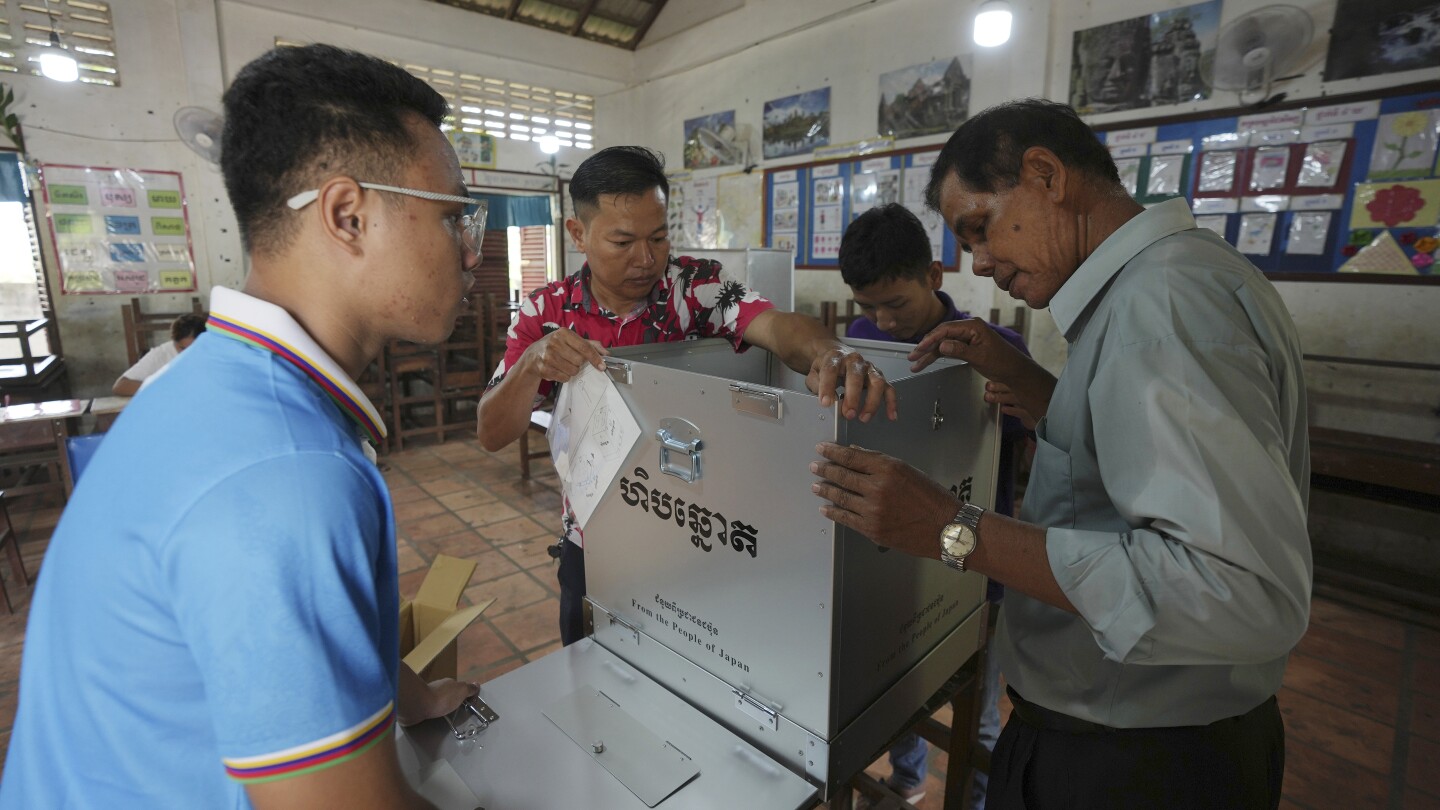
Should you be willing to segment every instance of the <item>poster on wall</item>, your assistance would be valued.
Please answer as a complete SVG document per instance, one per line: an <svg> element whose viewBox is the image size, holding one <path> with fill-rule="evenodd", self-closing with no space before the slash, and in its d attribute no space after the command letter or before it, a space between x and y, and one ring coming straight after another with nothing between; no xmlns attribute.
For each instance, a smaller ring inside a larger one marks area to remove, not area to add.
<svg viewBox="0 0 1440 810"><path fill-rule="evenodd" d="M1330 44L1323 76L1326 82L1433 67L1440 63L1440 3L1435 0L1338 0L1330 36Z"/></svg>
<svg viewBox="0 0 1440 810"><path fill-rule="evenodd" d="M851 181L851 217L852 221L866 211L878 207L899 202L900 194L900 170L888 169L883 171L867 172L855 175Z"/></svg>
<svg viewBox="0 0 1440 810"><path fill-rule="evenodd" d="M916 162L904 172L902 179L903 187L901 201L904 206L917 216L925 230L931 247L932 257L939 258L943 256L945 226L942 216L925 204L925 191L930 172ZM934 154L929 152L927 157Z"/></svg>
<svg viewBox="0 0 1440 810"><path fill-rule="evenodd" d="M1377 125L1375 146L1372 152L1367 180L1424 178L1436 173L1437 141L1440 141L1440 110L1421 111L1417 110L1380 116Z"/></svg>
<svg viewBox="0 0 1440 810"><path fill-rule="evenodd" d="M683 121L684 137L684 164L687 169L707 168L742 164L744 157L744 149L738 138L734 109L690 119Z"/></svg>
<svg viewBox="0 0 1440 810"><path fill-rule="evenodd" d="M1200 76L1200 64L1213 57L1219 25L1221 0L1201 3L1076 31L1073 40L1070 92L1070 104L1082 115L1180 103L1208 97L1208 91Z"/></svg>
<svg viewBox="0 0 1440 810"><path fill-rule="evenodd" d="M830 125L830 87L764 102L763 157L769 159L805 153L829 143Z"/></svg>
<svg viewBox="0 0 1440 810"><path fill-rule="evenodd" d="M59 264L62 294L187 292L197 289L183 181L178 172L41 164L42 186Z"/></svg>
<svg viewBox="0 0 1440 810"><path fill-rule="evenodd" d="M763 238L762 200L764 176L758 172L723 175L717 179L717 211L719 215L720 235L720 248L738 249L761 246Z"/></svg>
<svg viewBox="0 0 1440 810"><path fill-rule="evenodd" d="M457 130L451 130L447 135L455 151L462 168L481 169L494 168L496 164L496 140L491 134Z"/></svg>
<svg viewBox="0 0 1440 810"><path fill-rule="evenodd" d="M971 71L959 56L947 60L938 60L882 74L879 79L880 98L877 131L900 139L953 131L968 117ZM970 63L973 57L965 55L965 63Z"/></svg>

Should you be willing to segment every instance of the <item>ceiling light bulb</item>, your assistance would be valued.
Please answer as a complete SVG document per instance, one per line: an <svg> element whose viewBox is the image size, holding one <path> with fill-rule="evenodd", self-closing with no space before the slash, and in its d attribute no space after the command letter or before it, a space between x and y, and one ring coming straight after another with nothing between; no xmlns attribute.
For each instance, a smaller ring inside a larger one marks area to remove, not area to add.
<svg viewBox="0 0 1440 810"><path fill-rule="evenodd" d="M553 135L545 135L538 138L537 142L542 152L546 154L557 154L560 148L560 143L557 137Z"/></svg>
<svg viewBox="0 0 1440 810"><path fill-rule="evenodd" d="M1010 39L1013 17L1009 4L1003 0L989 0L982 4L975 19L974 32L974 40L977 45L984 47L995 47L1003 44Z"/></svg>
<svg viewBox="0 0 1440 810"><path fill-rule="evenodd" d="M39 56L39 62L42 75L53 80L64 82L75 82L78 78L78 63L71 57L62 51L46 51Z"/></svg>

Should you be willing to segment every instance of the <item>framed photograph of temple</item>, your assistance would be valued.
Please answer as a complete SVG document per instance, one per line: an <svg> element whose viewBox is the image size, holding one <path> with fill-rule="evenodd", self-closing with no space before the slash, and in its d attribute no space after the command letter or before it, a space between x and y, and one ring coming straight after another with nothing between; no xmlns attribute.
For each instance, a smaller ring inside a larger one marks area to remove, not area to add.
<svg viewBox="0 0 1440 810"><path fill-rule="evenodd" d="M1202 78L1201 66L1214 57L1220 24L1221 0L1208 1L1081 30L1074 33L1069 101L1083 115L1183 103L1209 97L1209 89Z"/></svg>
<svg viewBox="0 0 1440 810"><path fill-rule="evenodd" d="M953 131L968 117L970 93L970 72L958 56L947 60L939 60L882 74L879 79L880 95L877 130L881 135L893 135L897 140L906 138Z"/></svg>
<svg viewBox="0 0 1440 810"><path fill-rule="evenodd" d="M1078 31L1074 33L1070 93L1070 103L1081 115L1126 110L1150 106L1150 17L1146 15Z"/></svg>
<svg viewBox="0 0 1440 810"><path fill-rule="evenodd" d="M1201 77L1201 65L1214 58L1221 14L1221 0L1210 1L1152 14L1150 18L1150 42L1149 99L1152 106L1177 104L1209 98L1210 90Z"/></svg>
<svg viewBox="0 0 1440 810"><path fill-rule="evenodd" d="M769 159L805 153L829 143L830 125L830 88L827 87L765 102L763 124L763 157Z"/></svg>

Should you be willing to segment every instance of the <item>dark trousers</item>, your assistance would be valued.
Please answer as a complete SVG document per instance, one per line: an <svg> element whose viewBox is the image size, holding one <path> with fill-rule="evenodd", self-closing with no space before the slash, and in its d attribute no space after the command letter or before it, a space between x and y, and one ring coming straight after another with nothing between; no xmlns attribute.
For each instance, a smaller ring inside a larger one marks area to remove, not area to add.
<svg viewBox="0 0 1440 810"><path fill-rule="evenodd" d="M1084 730L1085 723L1026 703L1010 690L1017 708L1002 732L993 752L986 803L988 810L1116 810L1272 810L1280 804L1284 762L1284 727L1274 697L1247 713L1203 726L1139 729Z"/></svg>
<svg viewBox="0 0 1440 810"><path fill-rule="evenodd" d="M584 638L583 603L586 591L585 580L585 565L583 549L574 543L562 538L557 577L560 587L560 615L559 620L562 645L567 646Z"/></svg>

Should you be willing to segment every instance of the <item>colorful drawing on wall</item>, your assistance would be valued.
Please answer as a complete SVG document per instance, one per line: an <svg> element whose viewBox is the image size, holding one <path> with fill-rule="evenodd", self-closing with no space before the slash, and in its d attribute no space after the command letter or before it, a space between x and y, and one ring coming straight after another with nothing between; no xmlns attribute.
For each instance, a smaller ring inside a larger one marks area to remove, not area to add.
<svg viewBox="0 0 1440 810"><path fill-rule="evenodd" d="M1200 74L1200 65L1214 55L1222 0L1201 3L1076 31L1073 40L1070 92L1070 104L1083 115L1179 103L1209 96Z"/></svg>
<svg viewBox="0 0 1440 810"><path fill-rule="evenodd" d="M1364 273L1378 273L1396 275L1416 275L1418 270L1410 262L1402 249L1388 231L1384 231L1375 239L1366 246L1361 248L1343 265L1339 268L1339 272Z"/></svg>
<svg viewBox="0 0 1440 810"><path fill-rule="evenodd" d="M958 56L947 60L939 60L882 74L879 79L880 97L877 131L900 139L953 131L968 117L970 90L970 71ZM969 64L971 57L967 54L964 61Z"/></svg>
<svg viewBox="0 0 1440 810"><path fill-rule="evenodd" d="M1376 143L1372 152L1367 180L1387 179L1424 178L1434 174L1438 140L1440 142L1440 110L1406 112L1379 116L1376 134Z"/></svg>
<svg viewBox="0 0 1440 810"><path fill-rule="evenodd" d="M1338 0L1324 75L1325 82L1433 67L1440 63L1440 3L1433 0Z"/></svg>
<svg viewBox="0 0 1440 810"><path fill-rule="evenodd" d="M684 162L687 169L705 168L741 164L744 158L744 145L740 142L735 122L735 110L730 110L684 120Z"/></svg>
<svg viewBox="0 0 1440 810"><path fill-rule="evenodd" d="M1398 183L1356 183L1350 223L1350 229L1412 227L1434 227L1440 217L1440 179Z"/></svg>
<svg viewBox="0 0 1440 810"><path fill-rule="evenodd" d="M487 133L480 133L461 130L451 130L448 136L462 168L494 168L496 164L496 153L495 138Z"/></svg>
<svg viewBox="0 0 1440 810"><path fill-rule="evenodd" d="M1213 57L1217 40L1221 10L1221 0L1205 2L1150 15L1150 104L1155 106L1180 103L1208 98L1209 89L1201 78L1200 69L1202 62Z"/></svg>
<svg viewBox="0 0 1440 810"><path fill-rule="evenodd" d="M764 102L763 157L769 159L804 153L829 143L830 123L830 87Z"/></svg>

